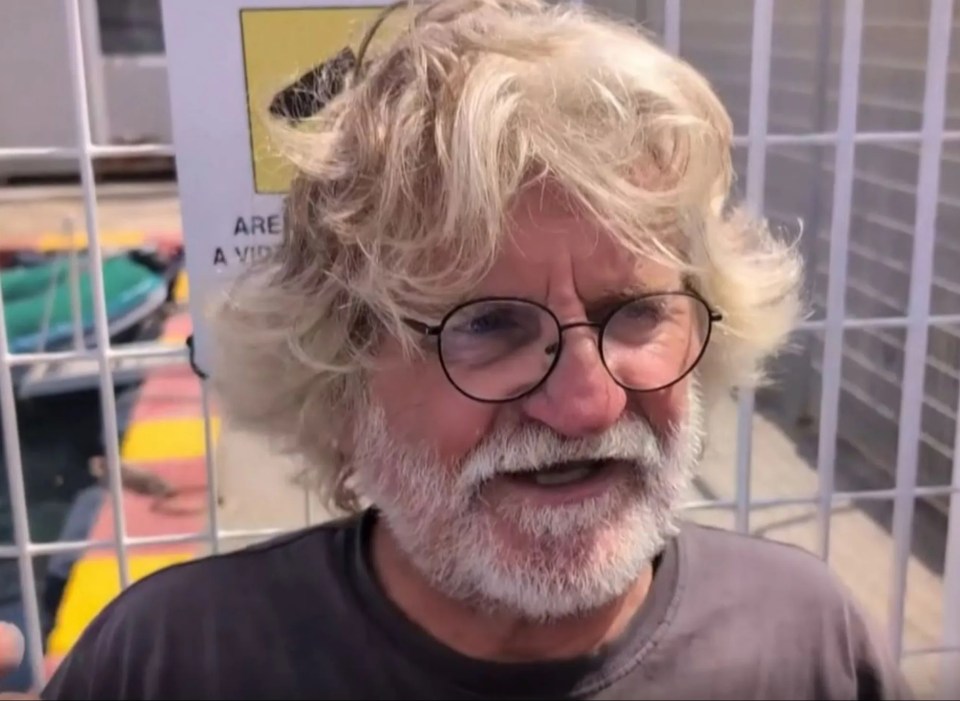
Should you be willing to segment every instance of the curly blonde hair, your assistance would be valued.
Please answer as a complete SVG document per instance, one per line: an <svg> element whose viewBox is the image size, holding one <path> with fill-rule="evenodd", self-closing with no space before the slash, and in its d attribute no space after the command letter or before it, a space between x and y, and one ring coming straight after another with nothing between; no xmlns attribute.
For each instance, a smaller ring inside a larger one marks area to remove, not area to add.
<svg viewBox="0 0 960 701"><path fill-rule="evenodd" d="M410 6L399 35L373 57L359 56L363 67L321 111L297 125L276 121L272 141L298 170L286 199L284 236L274 255L241 276L217 305L211 319L216 340L214 381L228 420L261 432L307 460L319 486L343 508L342 471L336 442L364 389L363 379L384 333L399 339L406 352L416 353L418 338L404 322L405 317L434 318L471 291L494 262L509 225L510 206L522 189L550 180L631 252L672 262L724 318L698 371L702 386L716 393L762 381L764 361L782 347L800 314L801 260L794 245L774 238L765 223L730 201L732 121L704 78L639 30L578 7L532 0L437 0Z"/></svg>

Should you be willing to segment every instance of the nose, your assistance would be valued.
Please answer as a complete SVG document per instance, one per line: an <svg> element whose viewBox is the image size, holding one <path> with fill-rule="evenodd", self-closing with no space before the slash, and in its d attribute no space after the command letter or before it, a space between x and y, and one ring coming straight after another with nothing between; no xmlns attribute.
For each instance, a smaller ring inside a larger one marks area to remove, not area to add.
<svg viewBox="0 0 960 701"><path fill-rule="evenodd" d="M626 391L616 383L604 366L599 351L596 332L588 328L579 328L568 331L562 345L556 367L543 385L523 401L523 411L528 417L547 425L560 434L572 438L584 437L604 431L614 424L624 413L627 403Z"/></svg>

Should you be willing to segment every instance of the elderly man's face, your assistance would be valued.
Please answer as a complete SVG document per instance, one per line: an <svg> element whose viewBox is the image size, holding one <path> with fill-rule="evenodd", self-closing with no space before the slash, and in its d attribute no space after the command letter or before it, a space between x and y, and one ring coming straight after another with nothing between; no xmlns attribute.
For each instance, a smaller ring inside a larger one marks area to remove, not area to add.
<svg viewBox="0 0 960 701"><path fill-rule="evenodd" d="M371 379L369 402L356 423L354 463L362 491L376 503L395 540L430 581L452 597L538 619L569 615L602 605L628 588L663 544L676 506L699 456L702 433L700 400L692 374L662 390L647 392L626 391L608 372L599 353L596 327L576 326L564 330L562 350L550 375L535 391L508 403L483 403L469 397L452 384L431 344L425 358L412 364L404 360L395 341L384 344L381 366ZM628 294L682 290L680 274L664 266L630 256L594 224L564 206L562 198L537 190L520 199L514 209L511 236L495 266L472 297L521 297L548 307L562 324L601 318L615 301ZM657 347L692 357L673 359L674 367L689 366L700 352L700 338L663 342Z"/></svg>

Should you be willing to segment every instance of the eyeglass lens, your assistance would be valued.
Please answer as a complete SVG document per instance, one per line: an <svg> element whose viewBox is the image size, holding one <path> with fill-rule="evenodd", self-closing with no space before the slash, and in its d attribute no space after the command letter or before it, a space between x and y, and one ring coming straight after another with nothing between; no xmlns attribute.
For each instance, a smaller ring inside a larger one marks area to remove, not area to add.
<svg viewBox="0 0 960 701"><path fill-rule="evenodd" d="M535 303L521 300L482 300L462 306L447 319L440 336L441 361L450 380L464 394L483 401L504 401L521 396L544 380L557 360L561 331L556 318L546 309ZM611 375L622 386L636 390L652 390L668 386L690 371L702 353L709 321L709 310L703 301L693 295L678 293L665 293L643 297L619 307L607 321L600 342L601 357Z"/></svg>

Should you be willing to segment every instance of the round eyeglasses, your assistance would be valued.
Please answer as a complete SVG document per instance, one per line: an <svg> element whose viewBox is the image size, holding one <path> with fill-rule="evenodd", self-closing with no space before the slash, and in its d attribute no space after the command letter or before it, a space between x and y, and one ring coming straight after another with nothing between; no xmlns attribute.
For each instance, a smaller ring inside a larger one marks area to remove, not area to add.
<svg viewBox="0 0 960 701"><path fill-rule="evenodd" d="M406 321L411 328L437 339L439 358L447 378L461 393L476 401L494 403L514 401L533 392L544 383L558 363L563 347L563 332L572 328L589 327L597 329L600 358L613 379L623 388L634 391L658 391L677 383L693 370L704 355L714 323L723 318L701 298L692 292L668 292L641 295L617 304L598 321L580 321L563 324L549 308L531 300L508 297L491 297L472 300L453 308L436 327L413 320Z"/></svg>

